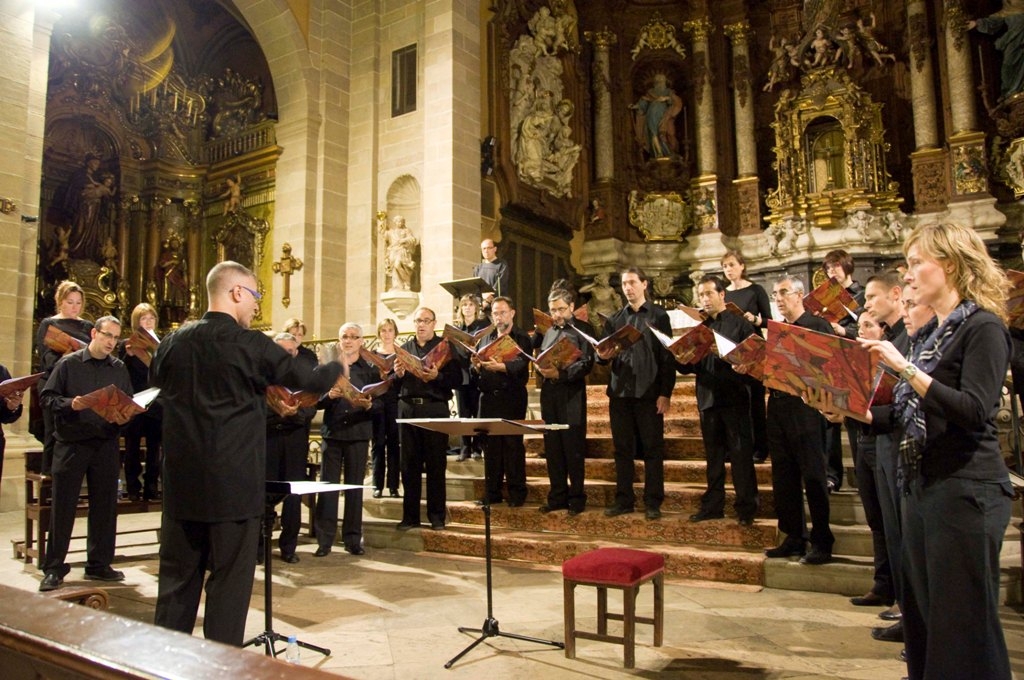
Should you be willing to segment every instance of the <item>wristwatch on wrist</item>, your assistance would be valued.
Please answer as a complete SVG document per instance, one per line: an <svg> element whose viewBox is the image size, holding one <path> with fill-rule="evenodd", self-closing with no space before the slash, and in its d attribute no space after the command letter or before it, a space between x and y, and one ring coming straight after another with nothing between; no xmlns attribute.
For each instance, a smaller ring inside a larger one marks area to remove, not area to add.
<svg viewBox="0 0 1024 680"><path fill-rule="evenodd" d="M909 363L901 372L900 370L900 375L904 380L909 381L918 373L918 369L913 363Z"/></svg>

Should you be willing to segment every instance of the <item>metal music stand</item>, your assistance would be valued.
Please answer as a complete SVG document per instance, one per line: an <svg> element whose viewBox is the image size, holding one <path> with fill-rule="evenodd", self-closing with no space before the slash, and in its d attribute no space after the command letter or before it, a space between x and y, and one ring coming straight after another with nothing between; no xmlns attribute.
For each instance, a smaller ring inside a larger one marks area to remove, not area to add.
<svg viewBox="0 0 1024 680"><path fill-rule="evenodd" d="M289 636L280 634L273 630L272 591L272 538L275 515L274 507L288 495L303 495L365 488L361 485L336 484L310 481L282 481L266 480L265 489L267 504L263 519L264 557L264 571L265 585L264 589L265 631L243 643L243 647L264 645L266 656L276 657L278 652L273 645L279 641L288 641ZM299 646L328 656L332 653L328 649L297 640Z"/></svg>
<svg viewBox="0 0 1024 680"><path fill-rule="evenodd" d="M398 419L398 422L452 435L466 436L473 435L524 435L556 429L567 429L567 425L548 425L541 421L520 421L482 418L450 419L410 418L412 419ZM481 628L458 627L459 633L478 633L479 637L445 664L445 668L449 669L461 658L489 637L504 637L553 646L564 650L564 643L500 631L498 622L493 615L491 525L490 526L491 510L488 496L485 491L482 508L485 519L485 558L486 572L487 614ZM487 482L485 466L485 487Z"/></svg>
<svg viewBox="0 0 1024 680"><path fill-rule="evenodd" d="M463 295L470 294L475 294L478 298L482 298L483 294L495 292L492 286L480 277L472 277L470 278L460 279L442 282L438 284L453 296L453 313L457 318L459 309L459 301Z"/></svg>

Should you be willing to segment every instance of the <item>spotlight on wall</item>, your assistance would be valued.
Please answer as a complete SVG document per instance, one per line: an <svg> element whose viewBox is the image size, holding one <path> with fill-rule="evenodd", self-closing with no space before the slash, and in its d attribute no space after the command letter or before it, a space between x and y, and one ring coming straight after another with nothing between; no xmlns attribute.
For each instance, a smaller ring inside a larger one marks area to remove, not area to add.
<svg viewBox="0 0 1024 680"><path fill-rule="evenodd" d="M38 217L33 215L21 215L21 221L25 223L34 223L38 222Z"/></svg>
<svg viewBox="0 0 1024 680"><path fill-rule="evenodd" d="M481 174L486 177L493 175L494 171L494 152L496 144L496 137L489 135L481 143Z"/></svg>

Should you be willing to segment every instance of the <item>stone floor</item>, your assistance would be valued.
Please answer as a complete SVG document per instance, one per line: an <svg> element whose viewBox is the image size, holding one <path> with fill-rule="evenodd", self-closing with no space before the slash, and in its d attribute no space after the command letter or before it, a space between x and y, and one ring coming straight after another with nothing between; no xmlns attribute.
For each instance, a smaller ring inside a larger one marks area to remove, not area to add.
<svg viewBox="0 0 1024 680"><path fill-rule="evenodd" d="M656 677L699 679L734 678L826 678L899 679L905 671L897 656L901 647L871 640L868 629L880 623L876 610L852 607L842 596L744 587L714 587L677 583L666 584L665 646L652 648L650 627L639 626L636 670L623 671L621 646L579 640L576 660L568 660L560 649L504 638L490 638L446 671L442 665L474 639L457 631L458 626L481 626L487 612L484 565L473 559L370 549L364 557L352 557L339 548L325 558L313 558L314 543L300 544L298 565L274 561L274 630L333 650L329 658L304 650L301 663L356 679L492 677L506 678ZM551 640L563 639L561 581L559 570L498 563L494 569L494 614L503 631ZM122 516L119 528L139 531L119 535L116 567L126 572L126 582L109 589L112 613L147 622L152 618L156 588L158 515ZM1024 673L1024 619L1019 611L1004 607L1003 618L1016 673ZM15 559L0 560L0 578L8 585L36 591L40 577L34 566ZM250 607L247 630L254 636L264 629L262 568L258 568L256 589ZM592 588L578 588L576 607L582 628L597 611ZM0 512L0 531L13 540L23 536L22 511ZM68 585L80 580L85 541L75 539ZM650 608L651 590L641 591L640 610ZM80 520L75 534L84 533L84 520Z"/></svg>

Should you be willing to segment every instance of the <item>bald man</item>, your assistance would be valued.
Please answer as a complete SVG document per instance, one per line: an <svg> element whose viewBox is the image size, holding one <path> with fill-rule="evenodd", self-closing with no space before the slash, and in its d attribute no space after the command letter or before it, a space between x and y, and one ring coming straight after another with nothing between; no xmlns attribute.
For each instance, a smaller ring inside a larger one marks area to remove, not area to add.
<svg viewBox="0 0 1024 680"><path fill-rule="evenodd" d="M163 339L151 365L152 385L161 388L164 407L164 490L158 590L155 624L190 634L194 627L207 569L204 637L240 647L242 643L254 576L261 517L265 510L266 406L265 387L272 384L324 393L335 383L342 370L337 362L314 368L298 360L264 334L249 328L259 309L260 294L254 273L239 263L225 261L212 268L206 279L209 309L199 321L184 326Z"/></svg>
<svg viewBox="0 0 1024 680"><path fill-rule="evenodd" d="M483 279L487 284L491 286L494 292L484 294L484 306L489 308L491 302L495 296L511 296L511 274L508 264L497 256L497 247L494 241L490 239L484 239L481 244L481 250L482 262L474 267L473 276Z"/></svg>

